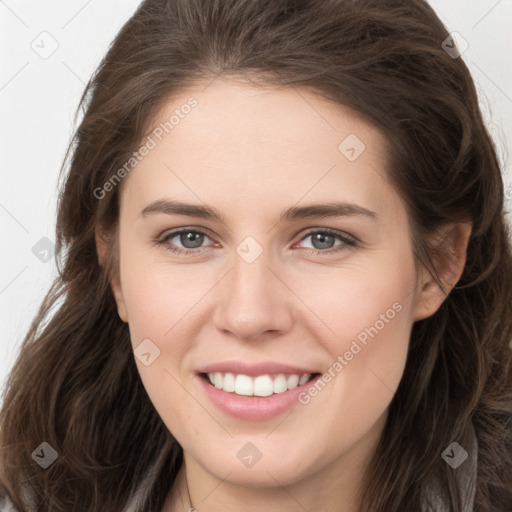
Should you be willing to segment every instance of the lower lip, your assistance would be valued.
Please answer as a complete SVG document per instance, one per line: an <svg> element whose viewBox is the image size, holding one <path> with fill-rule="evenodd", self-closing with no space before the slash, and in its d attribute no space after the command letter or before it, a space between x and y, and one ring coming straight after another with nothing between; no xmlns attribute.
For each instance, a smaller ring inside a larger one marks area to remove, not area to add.
<svg viewBox="0 0 512 512"><path fill-rule="evenodd" d="M277 416L295 405L299 405L298 396L319 379L322 375L318 375L303 385L293 389L281 393L273 394L267 397L247 396L237 395L236 393L226 392L213 386L203 376L199 375L197 377L200 381L206 394L213 403L222 411L237 418L247 420L254 421L270 419Z"/></svg>

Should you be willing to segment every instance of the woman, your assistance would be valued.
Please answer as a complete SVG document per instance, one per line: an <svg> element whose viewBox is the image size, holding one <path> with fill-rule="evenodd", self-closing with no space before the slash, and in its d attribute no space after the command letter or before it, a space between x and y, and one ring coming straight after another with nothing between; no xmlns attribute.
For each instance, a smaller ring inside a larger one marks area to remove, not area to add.
<svg viewBox="0 0 512 512"><path fill-rule="evenodd" d="M118 34L81 100L85 111L69 153L69 166L58 204L57 247L63 266L25 340L5 394L1 424L0 494L13 510L120 511L409 511L413 510L504 511L512 509L511 249L503 209L503 186L495 149L483 123L473 82L463 61L443 49L449 33L424 1L147 0Z"/></svg>

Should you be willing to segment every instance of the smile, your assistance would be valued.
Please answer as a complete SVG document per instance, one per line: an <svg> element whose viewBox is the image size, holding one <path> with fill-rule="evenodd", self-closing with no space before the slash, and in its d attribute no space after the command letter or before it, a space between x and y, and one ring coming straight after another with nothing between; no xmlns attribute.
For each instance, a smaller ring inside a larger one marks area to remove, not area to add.
<svg viewBox="0 0 512 512"><path fill-rule="evenodd" d="M202 374L207 377L210 383L218 389L230 393L243 396L249 396L266 397L292 390L307 383L311 379L314 374L308 373L300 375L298 374L292 374L286 375L281 373L276 375L266 374L260 375L253 377L247 375L230 373L212 372L213 373Z"/></svg>
<svg viewBox="0 0 512 512"><path fill-rule="evenodd" d="M246 373L236 373L232 371L221 371L220 367L215 371L200 372L196 376L198 384L208 401L219 410L232 417L247 421L258 421L269 420L297 406L302 407L299 402L298 397L307 387L312 385L321 377L321 373L280 373L265 373L262 368L257 371L246 368Z"/></svg>

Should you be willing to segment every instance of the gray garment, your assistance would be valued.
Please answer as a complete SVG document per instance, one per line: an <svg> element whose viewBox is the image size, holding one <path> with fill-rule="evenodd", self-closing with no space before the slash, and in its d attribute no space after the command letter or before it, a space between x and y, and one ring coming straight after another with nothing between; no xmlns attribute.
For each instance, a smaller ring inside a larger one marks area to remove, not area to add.
<svg viewBox="0 0 512 512"><path fill-rule="evenodd" d="M478 445L474 429L472 429L473 434L472 439L472 446L466 450L468 453L468 457L460 466L453 471L460 471L460 478L461 494L465 500L463 508L463 512L473 512L477 471L478 453ZM155 463L137 489L136 493L129 499L123 512L138 512L147 500L151 491L154 481L161 469L166 457L163 453ZM430 486L427 491L427 498L421 512L450 512L442 486L437 482ZM9 500L4 501L0 497L0 512L17 512L14 508Z"/></svg>

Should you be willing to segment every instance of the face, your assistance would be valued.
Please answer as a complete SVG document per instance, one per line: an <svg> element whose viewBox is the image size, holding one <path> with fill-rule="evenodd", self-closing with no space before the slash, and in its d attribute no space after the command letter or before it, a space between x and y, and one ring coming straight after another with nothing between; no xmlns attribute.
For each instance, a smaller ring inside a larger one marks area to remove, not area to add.
<svg viewBox="0 0 512 512"><path fill-rule="evenodd" d="M122 182L119 237L120 275L111 282L121 318L128 323L141 379L159 415L184 449L186 463L227 482L255 487L269 485L270 475L285 486L352 461L366 460L374 450L386 418L388 407L402 377L413 321L428 315L413 257L409 222L404 203L386 178L386 142L381 134L346 107L336 106L305 90L256 87L241 80L217 79L208 86L193 86L173 98L153 120L148 152ZM172 129L160 127L175 114Z"/></svg>

